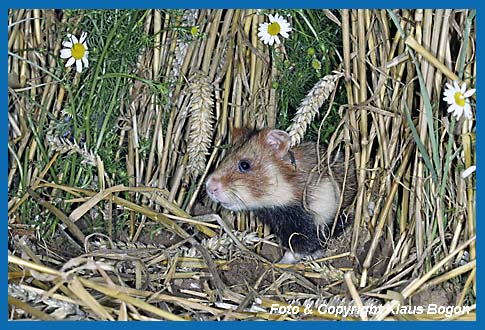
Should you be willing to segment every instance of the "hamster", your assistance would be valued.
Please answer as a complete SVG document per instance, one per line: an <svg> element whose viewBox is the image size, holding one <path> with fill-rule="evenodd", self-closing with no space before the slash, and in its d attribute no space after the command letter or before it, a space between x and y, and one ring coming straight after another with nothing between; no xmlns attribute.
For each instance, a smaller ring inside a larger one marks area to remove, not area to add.
<svg viewBox="0 0 485 330"><path fill-rule="evenodd" d="M281 239L282 244L287 250L279 263L295 263L304 256L320 256L329 237L338 210L345 171L344 157L338 155L331 163L333 177L328 174L327 161L322 162L318 171L317 144L312 142L307 142L290 149L290 135L280 130L266 128L261 130L233 129L233 146L219 166L206 180L206 190L210 198L227 209L234 211L252 211L265 223L270 227L271 232ZM355 168L352 161L348 169L341 208L345 208L352 203L356 192L356 179ZM339 219L333 235L341 234L345 224ZM324 155L326 148L320 146L320 156Z"/></svg>

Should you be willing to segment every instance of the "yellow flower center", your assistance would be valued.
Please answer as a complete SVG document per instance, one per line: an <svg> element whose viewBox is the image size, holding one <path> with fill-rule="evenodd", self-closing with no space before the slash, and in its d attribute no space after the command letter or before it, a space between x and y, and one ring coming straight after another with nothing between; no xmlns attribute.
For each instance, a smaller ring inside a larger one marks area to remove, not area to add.
<svg viewBox="0 0 485 330"><path fill-rule="evenodd" d="M192 36L194 37L198 34L199 30L197 26L193 26L190 31Z"/></svg>
<svg viewBox="0 0 485 330"><path fill-rule="evenodd" d="M465 106L465 98L461 92L456 92L454 96L455 102L458 106L463 107Z"/></svg>
<svg viewBox="0 0 485 330"><path fill-rule="evenodd" d="M272 22L268 27L268 33L273 36L275 36L281 31L281 27L280 26L277 22Z"/></svg>
<svg viewBox="0 0 485 330"><path fill-rule="evenodd" d="M78 60L82 59L84 55L86 50L83 44L81 43L75 43L72 48L71 52L73 57L77 60Z"/></svg>

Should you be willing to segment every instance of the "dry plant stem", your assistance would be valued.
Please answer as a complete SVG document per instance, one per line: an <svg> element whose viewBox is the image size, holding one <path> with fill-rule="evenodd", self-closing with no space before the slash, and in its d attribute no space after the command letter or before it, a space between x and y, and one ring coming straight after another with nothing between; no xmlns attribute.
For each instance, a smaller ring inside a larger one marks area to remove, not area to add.
<svg viewBox="0 0 485 330"><path fill-rule="evenodd" d="M19 287L23 290L29 291L39 295L45 295L45 298L46 297L73 304L83 305L82 301L81 301L71 298L75 295L66 288L66 290L70 292L63 292L67 295L65 296L61 294L49 292L45 290L31 286L26 285L24 284L20 284Z"/></svg>
<svg viewBox="0 0 485 330"><path fill-rule="evenodd" d="M443 22L442 27L440 32L440 40L438 48L436 55L437 55L437 61L440 63L444 63L444 61L446 50L445 52L446 47L449 42L449 25L450 17L452 10L450 9L445 9L443 15ZM435 77L435 83L437 95L441 95L442 78L443 72L439 69L437 69Z"/></svg>
<svg viewBox="0 0 485 330"><path fill-rule="evenodd" d="M144 214L153 220L158 222L162 224L170 231L175 233L184 239L188 239L192 246L198 249L204 258L212 275L212 279L220 296L222 296L224 291L225 287L217 272L216 268L213 261L205 248L186 232L180 227L169 219L161 214L152 211L148 211L142 207L138 205L128 201L123 201L120 197L111 196L111 199L117 204L123 204L133 210L137 210L137 212ZM206 229L212 232L209 228Z"/></svg>
<svg viewBox="0 0 485 330"><path fill-rule="evenodd" d="M474 236L459 246L456 250L445 257L432 267L430 271L429 271L420 278L415 280L408 285L401 293L402 299L406 299L412 295L417 290L423 285L441 268L447 263L457 254L468 246L477 239ZM400 304L400 300L392 300L384 305L381 313L380 313L374 317L374 320L382 320L388 315Z"/></svg>
<svg viewBox="0 0 485 330"><path fill-rule="evenodd" d="M419 292L429 289L441 284L442 283L454 278L462 274L475 270L476 273L476 260L474 260L462 266L460 266L442 275L436 277L431 280L425 285L418 289L416 293Z"/></svg>
<svg viewBox="0 0 485 330"><path fill-rule="evenodd" d="M352 92L351 85L351 68L350 61L351 57L350 52L350 33L349 10L345 9L342 12L342 26L343 56L344 64L345 82L349 104L353 104L351 101Z"/></svg>
<svg viewBox="0 0 485 330"><path fill-rule="evenodd" d="M189 299L181 297L172 296L160 293L156 293L146 292L146 294L150 294L147 301L151 303L155 303L160 301L164 302L168 302L185 306L191 309L203 311L208 312L214 315L218 315L224 313L221 310L207 306L203 304L195 302Z"/></svg>
<svg viewBox="0 0 485 330"><path fill-rule="evenodd" d="M51 158L49 162L46 165L46 166L38 176L32 186L32 190L35 190L50 169L53 164L56 160L58 158L59 154L57 151ZM26 192L8 211L8 215L9 217L27 200L29 196L30 195Z"/></svg>
<svg viewBox="0 0 485 330"><path fill-rule="evenodd" d="M356 101L353 96L352 77L351 73L352 65L351 67L350 28L350 24L351 14L349 10L342 10L342 28L343 50L344 69L345 77L345 85L347 93L347 101L350 106L354 105ZM355 258L359 237L359 230L362 216L362 212L357 212L356 210L352 233L351 256ZM358 150L360 147L355 141L353 145L353 150L355 154L355 158L356 168L359 169L360 159ZM351 127L357 127L356 115L354 111L347 111ZM355 133L353 131L352 136L346 129L346 139L349 140L354 137Z"/></svg>
<svg viewBox="0 0 485 330"><path fill-rule="evenodd" d="M366 287L367 276L368 270L371 265L371 262L380 239L384 225L387 219L387 216L392 206L393 201L400 184L400 181L407 167L407 165L411 157L412 151L414 149L414 145L410 144L404 154L402 162L396 174L395 179L393 183L390 191L388 195L383 208L380 214L377 227L374 234L371 244L366 257L363 264L363 269L361 278L360 287Z"/></svg>
<svg viewBox="0 0 485 330"><path fill-rule="evenodd" d="M363 207L365 192L365 177L366 173L365 169L367 162L368 131L367 118L367 111L364 109L360 110L359 127L360 153L355 153L355 158L360 160L357 162L358 176L358 187L355 211L356 217L354 225L354 229L359 224L363 215ZM366 66L366 53L365 18L365 10L357 10L358 22L358 26L357 30L358 34L358 54L357 58L358 74L359 87L358 102L363 104L367 99ZM358 236L355 235L354 241L357 242Z"/></svg>
<svg viewBox="0 0 485 330"><path fill-rule="evenodd" d="M468 77L474 77L472 70L473 69L471 65L466 65L466 63L473 63L473 53L470 30L472 28L468 18L475 14L465 11L461 14L463 15L463 20L466 21L464 42L460 50L461 52L465 51L466 53L464 57L466 58L464 65L466 67L460 67L459 74L463 79L462 73L464 76L466 81L469 83ZM472 237L476 232L476 215L475 211L476 197L472 176L461 180L465 180L466 190L466 205L467 217L468 237ZM461 136L462 140L464 157L465 169L475 164L471 160L475 158L476 163L476 157L473 156L472 146L474 146L472 139L473 136L470 130L472 126L469 120L465 120L462 125L462 132ZM470 246L470 260L476 260L476 245L474 241ZM473 290L476 294L476 278L473 278Z"/></svg>
<svg viewBox="0 0 485 330"><path fill-rule="evenodd" d="M260 74L259 73L261 69L258 64L258 59L255 52L251 52L250 69L250 82L249 87L251 91L254 94L256 90L255 82L260 82L257 78ZM256 31L259 23L260 23L258 15L252 15L251 20L251 24L252 24L251 28L252 34L249 36L252 47L257 47L258 43L258 39Z"/></svg>
<svg viewBox="0 0 485 330"><path fill-rule="evenodd" d="M163 144L163 139L162 134L160 134L162 128L161 124L163 112L160 106L156 105L153 105L153 109L156 114L156 122L155 122L153 139L151 147L147 164L146 175L145 175L147 179L146 182L150 182L153 180L152 175L154 164L155 154L157 149L157 145Z"/></svg>
<svg viewBox="0 0 485 330"><path fill-rule="evenodd" d="M28 256L32 261L33 262L38 265L43 266L42 262L39 259L37 255L36 256L22 237L20 244L23 253L27 254ZM61 280L54 280L56 290L51 289L51 292L47 293L46 294L46 298L48 294L52 295L55 290L56 292L58 287L62 292L68 296L73 296L73 293L65 286Z"/></svg>
<svg viewBox="0 0 485 330"><path fill-rule="evenodd" d="M84 242L85 236L75 224L60 210L53 205L41 199L39 195L32 190L33 189L28 188L27 190L30 196L31 196L41 205L46 208L64 223L72 233L76 237L79 242Z"/></svg>
<svg viewBox="0 0 485 330"><path fill-rule="evenodd" d="M363 307L364 307L361 299L357 290L352 281L353 273L354 272L346 272L344 275L344 280L347 286L351 296L356 306L360 312L360 318L365 321L369 320L368 319L367 316Z"/></svg>
<svg viewBox="0 0 485 330"><path fill-rule="evenodd" d="M178 168L176 170L171 182L171 189L168 197L168 201L171 202L175 201L176 205L182 205L184 200L186 196L186 187L181 185L184 180L189 155L185 154L179 164ZM176 197L178 192L178 198Z"/></svg>
<svg viewBox="0 0 485 330"><path fill-rule="evenodd" d="M415 203L416 207L415 212L415 227L416 247L418 260L420 260L425 250L425 235L426 217L423 217L423 208L425 188L425 166L422 157L416 153L413 167L414 169L413 177L415 178ZM420 100L420 110L417 128L419 135L419 139L425 144L427 143L428 131L428 125L423 97L421 95ZM421 24L418 24L416 33L420 38L420 42L429 42L426 40L421 40L428 35L425 31L428 31L426 24L424 27L424 33L422 33ZM421 70L424 80L426 81L428 63L425 59L421 59ZM422 14L427 12L422 10L416 12L416 20L421 23L424 19L424 24L431 22L423 18Z"/></svg>
<svg viewBox="0 0 485 330"><path fill-rule="evenodd" d="M175 233L183 238L187 238L188 234L183 231L172 221L163 215L145 207L113 195L114 192L125 192L123 191L138 192L154 200L162 206L169 209L172 214L185 218L191 219L191 216L183 210L177 207L177 206L158 195L154 195L155 192L159 192L160 188L146 187L133 187L115 186L108 189L104 192L96 193L92 191L83 189L78 189L65 186L48 183L43 184L38 186L38 188L49 187L63 190L75 195L79 193L83 193L91 197L97 196L94 201L89 202L93 205L104 199L105 200L109 200L114 203L147 216L152 219L161 220L166 227L169 229L175 230ZM214 237L216 233L204 225L198 224L196 227L209 237ZM81 206L71 213L71 215L74 213L74 220L86 212L86 207Z"/></svg>
<svg viewBox="0 0 485 330"><path fill-rule="evenodd" d="M9 295L8 296L8 304L20 309L21 309L26 312L33 316L33 317L43 321L54 321L55 319L49 315L41 311L18 299L14 298Z"/></svg>
<svg viewBox="0 0 485 330"><path fill-rule="evenodd" d="M167 128L163 145L164 147L162 155L162 159L160 164L159 181L159 187L163 189L166 185L167 169L168 162L169 152L172 147L172 132L174 124L176 109L174 104L171 108ZM179 74L179 78L176 84L175 90L172 97L173 100L177 100L180 94L181 89L184 82L184 78L187 73L188 69L195 47L196 43L191 43L188 48L187 53L185 57Z"/></svg>
<svg viewBox="0 0 485 330"><path fill-rule="evenodd" d="M11 263L20 266L29 268L48 275L52 275L56 277L62 278L63 277L63 273L54 269L35 263L31 261L20 258L13 255L8 255L8 263Z"/></svg>
<svg viewBox="0 0 485 330"><path fill-rule="evenodd" d="M471 285L472 287L472 283L476 283L476 267L474 267L470 273L463 287L462 292L458 301L457 306L463 306L464 300ZM475 286L471 289L476 290ZM476 296L476 291L474 291L474 292Z"/></svg>
<svg viewBox="0 0 485 330"><path fill-rule="evenodd" d="M102 320L107 320L114 321L114 319L96 299L86 290L77 277L74 277L69 281L68 286L75 294L78 298L82 301Z"/></svg>
<svg viewBox="0 0 485 330"><path fill-rule="evenodd" d="M476 234L476 227L475 223L476 219L475 208L475 192L474 187L471 181L472 180L471 176L464 179L466 184L466 202L467 218L468 236L471 237ZM469 168L472 164L471 137L471 133L468 132L467 121L463 125L463 132L462 136L463 146L465 158L465 168ZM475 261L476 257L476 244L473 242L470 246L470 259ZM476 283L474 280L474 290L475 288Z"/></svg>
<svg viewBox="0 0 485 330"><path fill-rule="evenodd" d="M414 50L421 55L430 63L434 66L441 72L444 74L451 80L461 81L458 76L451 71L441 62L420 44L416 40L413 36L408 36L405 41L406 44Z"/></svg>
<svg viewBox="0 0 485 330"><path fill-rule="evenodd" d="M134 306L142 309L154 314L167 320L176 321L185 321L185 319L173 314L160 309L141 300L120 292L109 287L95 283L93 281L82 278L78 278L81 284L85 287L93 289L102 293L106 295L123 301Z"/></svg>

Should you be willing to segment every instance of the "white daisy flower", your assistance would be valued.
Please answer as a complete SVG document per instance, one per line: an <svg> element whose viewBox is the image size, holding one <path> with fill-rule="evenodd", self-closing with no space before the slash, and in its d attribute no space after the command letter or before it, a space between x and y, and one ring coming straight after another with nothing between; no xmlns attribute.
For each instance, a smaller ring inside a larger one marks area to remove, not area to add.
<svg viewBox="0 0 485 330"><path fill-rule="evenodd" d="M270 22L268 23L260 23L258 30L258 36L263 43L272 46L275 41L278 45L280 42L278 35L280 35L285 38L289 37L289 33L292 29L289 23L283 17L278 14L274 15L268 15Z"/></svg>
<svg viewBox="0 0 485 330"><path fill-rule="evenodd" d="M89 64L88 59L88 48L86 40L87 34L86 32L83 32L79 40L78 41L77 37L71 34L66 34L70 41L65 41L61 44L66 48L62 49L60 53L60 57L64 59L69 58L65 66L68 67L76 63L76 68L77 72L81 73L83 68L83 64L87 68Z"/></svg>
<svg viewBox="0 0 485 330"><path fill-rule="evenodd" d="M447 102L450 105L447 111L453 115L458 121L463 114L467 119L472 119L472 113L470 103L468 98L474 94L476 90L472 89L466 91L466 83L463 83L461 87L459 85L457 81L453 81L453 85L449 83L446 83L446 88L444 92L444 96L443 100Z"/></svg>

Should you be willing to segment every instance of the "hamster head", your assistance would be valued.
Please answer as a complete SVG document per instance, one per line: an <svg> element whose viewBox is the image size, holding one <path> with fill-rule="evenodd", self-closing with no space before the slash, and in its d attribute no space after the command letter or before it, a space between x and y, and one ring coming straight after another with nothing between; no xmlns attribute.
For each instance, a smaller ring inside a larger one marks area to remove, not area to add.
<svg viewBox="0 0 485 330"><path fill-rule="evenodd" d="M245 129L233 129L233 146L218 168L209 176L206 182L206 190L211 199L221 204L224 208L235 211L254 210L288 205L298 201L291 180L292 164L284 158L289 152L290 136L285 132L280 130L266 129L259 131L252 131Z"/></svg>

